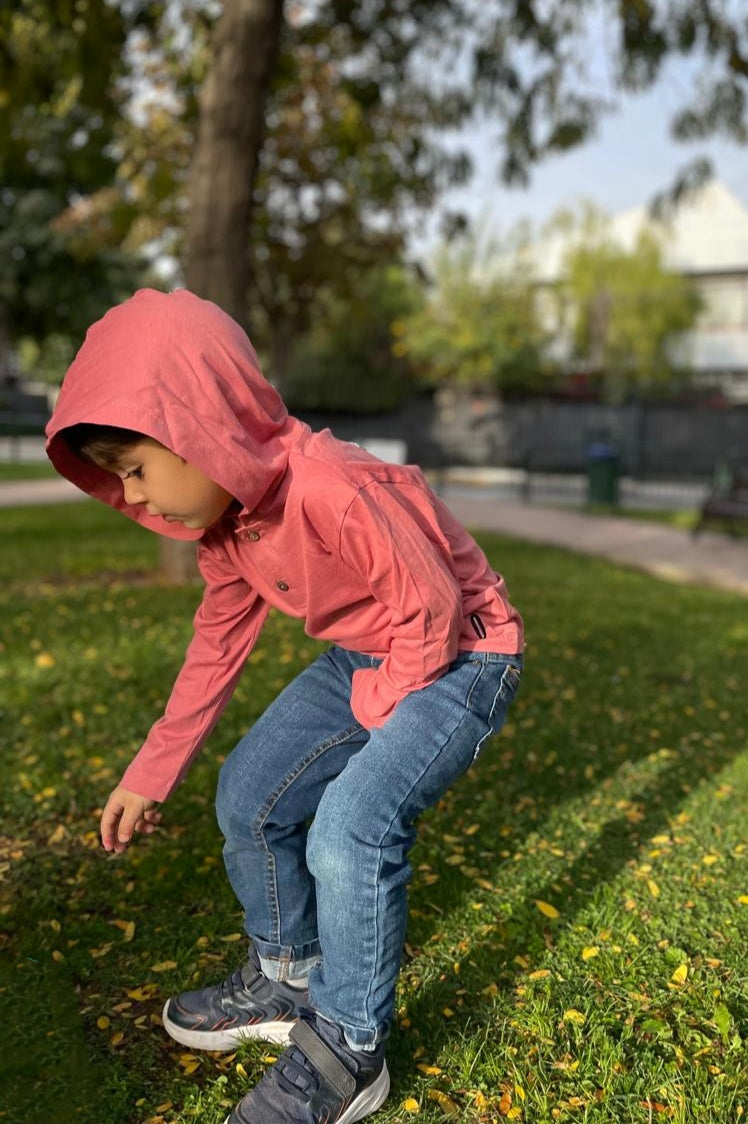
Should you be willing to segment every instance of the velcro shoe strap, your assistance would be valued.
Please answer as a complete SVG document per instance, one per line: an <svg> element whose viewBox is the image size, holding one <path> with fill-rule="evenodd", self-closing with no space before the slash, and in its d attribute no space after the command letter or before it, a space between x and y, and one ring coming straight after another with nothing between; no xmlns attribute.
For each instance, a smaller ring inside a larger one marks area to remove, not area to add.
<svg viewBox="0 0 748 1124"><path fill-rule="evenodd" d="M293 1027L290 1034L291 1041L298 1046L318 1071L343 1099L347 1099L355 1092L356 1080L321 1037L304 1020L299 1020Z"/></svg>

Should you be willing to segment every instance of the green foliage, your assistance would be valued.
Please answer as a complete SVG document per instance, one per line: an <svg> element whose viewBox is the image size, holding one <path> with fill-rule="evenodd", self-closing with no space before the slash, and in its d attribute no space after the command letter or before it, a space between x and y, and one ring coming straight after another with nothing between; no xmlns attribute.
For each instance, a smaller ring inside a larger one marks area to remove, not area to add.
<svg viewBox="0 0 748 1124"><path fill-rule="evenodd" d="M346 296L330 293L319 305L314 326L297 345L283 385L286 399L292 409L320 409L364 414L380 412L397 407L413 387L413 376L407 359L403 356L399 336L404 318L418 304L419 294L413 282L401 268L391 267L369 272L360 277Z"/></svg>
<svg viewBox="0 0 748 1124"><path fill-rule="evenodd" d="M588 7L576 0L486 4L471 0L413 0L408 5L324 0L314 5L288 5L283 47L268 105L266 143L260 155L252 231L237 231L236 253L252 255L251 318L253 331L280 382L288 369L290 346L317 319L319 302L345 295L361 272L399 260L407 236L446 188L466 180L470 172L469 156L444 138L482 113L495 122L501 175L508 182L525 182L535 162L585 141L606 109L588 67ZM130 0L123 2L22 0L0 6L0 328L14 342L29 337L45 349L42 366L56 374L44 341L51 334L79 342L85 325L144 280L154 252L183 257L182 231L198 89L211 62L210 35L219 7L210 0ZM679 1L666 5L626 3L607 13L611 33L605 37L610 73L618 76L618 93L650 85L673 55L706 55L710 63L692 97L689 89L676 110L677 133L688 140L720 132L742 142L746 136L745 50L733 12ZM473 364L494 371L509 369L500 355ZM531 355L518 357L525 377L535 362ZM517 307L509 318L521 325L527 314Z"/></svg>
<svg viewBox="0 0 748 1124"><path fill-rule="evenodd" d="M117 162L111 148L118 111L116 83L123 70L123 50L129 27L144 17L142 3L130 5L126 19L123 6L82 0L77 3L51 3L47 0L21 0L16 4L0 6L0 183L0 343L31 337L42 348L48 335L79 339L87 325L131 288L138 273L137 263L120 250L120 232L112 221L94 224L85 238L71 219L88 197L111 184Z"/></svg>
<svg viewBox="0 0 748 1124"><path fill-rule="evenodd" d="M505 251L493 244L481 249L478 236L466 236L442 247L435 261L433 284L422 306L403 321L400 349L417 367L424 381L432 385L447 384L521 392L531 391L542 383L546 367L543 357L545 337L538 321L531 281L516 265L510 269L503 264L507 259Z"/></svg>
<svg viewBox="0 0 748 1124"><path fill-rule="evenodd" d="M572 308L575 359L594 375L601 376L607 397L620 400L633 388L647 388L666 383L679 373L672 361L670 350L676 335L692 327L700 308L700 298L688 279L666 269L663 264L660 238L650 229L642 229L632 250L625 250L611 238L604 217L592 211L588 213L566 256L564 267L565 278L560 287L561 299Z"/></svg>

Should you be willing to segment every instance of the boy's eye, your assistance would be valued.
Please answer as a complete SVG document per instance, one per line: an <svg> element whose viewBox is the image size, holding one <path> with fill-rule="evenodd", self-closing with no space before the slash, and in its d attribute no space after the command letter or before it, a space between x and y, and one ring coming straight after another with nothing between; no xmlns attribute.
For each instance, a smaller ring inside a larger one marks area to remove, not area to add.
<svg viewBox="0 0 748 1124"><path fill-rule="evenodd" d="M142 467L137 467L137 468L127 471L122 479L126 480L133 477L139 480L143 478L143 471Z"/></svg>

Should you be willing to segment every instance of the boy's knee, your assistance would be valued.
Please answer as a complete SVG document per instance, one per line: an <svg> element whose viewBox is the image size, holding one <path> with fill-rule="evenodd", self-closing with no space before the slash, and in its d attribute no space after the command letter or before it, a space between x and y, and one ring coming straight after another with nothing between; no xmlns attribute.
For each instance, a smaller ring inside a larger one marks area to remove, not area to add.
<svg viewBox="0 0 748 1124"><path fill-rule="evenodd" d="M257 813L249 786L245 784L236 765L236 761L231 754L221 766L218 778L215 803L217 822L222 833L227 839L239 831L246 832L256 818Z"/></svg>
<svg viewBox="0 0 748 1124"><path fill-rule="evenodd" d="M352 863L352 848L346 844L346 833L340 830L340 825L335 828L325 825L324 818L318 816L310 828L307 841L306 858L308 869L316 880L328 884L346 880Z"/></svg>

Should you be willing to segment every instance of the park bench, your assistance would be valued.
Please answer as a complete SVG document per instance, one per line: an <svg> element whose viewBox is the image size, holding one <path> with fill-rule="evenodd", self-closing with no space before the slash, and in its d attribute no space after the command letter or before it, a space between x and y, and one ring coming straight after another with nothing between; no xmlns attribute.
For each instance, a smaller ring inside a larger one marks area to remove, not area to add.
<svg viewBox="0 0 748 1124"><path fill-rule="evenodd" d="M701 507L699 519L692 532L697 535L710 523L726 524L729 531L733 536L737 536L739 522L748 522L748 466L730 469L725 483L717 486L708 494Z"/></svg>

